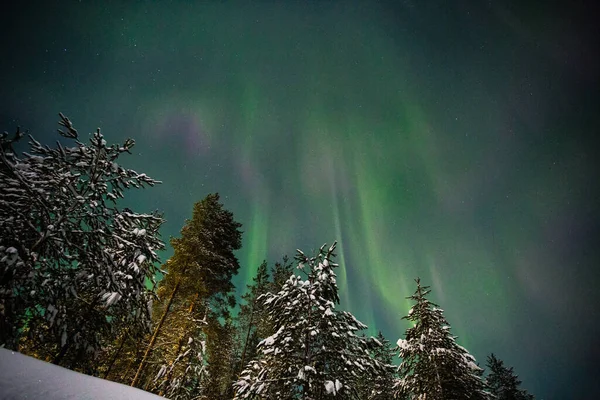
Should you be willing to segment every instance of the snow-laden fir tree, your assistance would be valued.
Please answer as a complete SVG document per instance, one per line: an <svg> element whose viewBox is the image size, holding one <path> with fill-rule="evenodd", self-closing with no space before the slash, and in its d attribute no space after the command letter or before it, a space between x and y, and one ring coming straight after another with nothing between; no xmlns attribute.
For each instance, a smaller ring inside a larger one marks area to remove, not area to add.
<svg viewBox="0 0 600 400"><path fill-rule="evenodd" d="M415 325L406 331L405 339L398 339L399 356L403 360L398 369L399 377L395 384L395 388L397 397L403 397L413 400L468 400L491 399L490 395L486 390L486 386L481 377L481 368L477 365L474 357L463 347L456 343L456 337L452 335L450 331L451 327L443 315L443 310L426 298L430 291L429 286L421 286L420 280L416 278L417 288L414 294L408 298L416 302L404 319L412 322Z"/></svg>
<svg viewBox="0 0 600 400"><path fill-rule="evenodd" d="M317 399L330 398L347 399L356 398L358 382L362 378L375 376L385 370L385 366L371 356L370 352L379 345L377 341L356 334L367 327L349 313L337 310L335 304L339 304L338 291L334 269L338 266L333 262L335 243L328 249L321 247L317 256L310 258L298 250L298 269L305 274L304 278L295 274L290 277L278 293L269 293L264 296L264 302L276 332L258 344L259 354L257 359L250 362L235 384L236 399Z"/></svg>
<svg viewBox="0 0 600 400"><path fill-rule="evenodd" d="M503 361L499 359L492 353L487 360L487 366L489 370L486 381L491 393L494 395L496 400L533 400L534 396L530 394L525 390L520 388L521 382L515 373L513 367L509 367L505 366Z"/></svg>
<svg viewBox="0 0 600 400"><path fill-rule="evenodd" d="M368 382L369 390L365 400L389 400L393 399L393 388L395 375L394 374L395 367L392 366L392 361L395 354L395 351L390 343L384 336L381 331L377 333L376 340L382 345L377 347L373 351L373 357L383 364L387 366L384 372L377 375L373 381Z"/></svg>
<svg viewBox="0 0 600 400"><path fill-rule="evenodd" d="M117 162L122 153L129 153L135 142L129 138L123 145L108 145L99 129L91 135L89 144L82 143L70 120L61 114L62 138L54 148L43 145L30 136L29 151L20 156L14 151L14 143L24 135L18 131L15 137L0 134L0 343L17 350L21 341L22 349L54 362L74 366L84 360L89 360L102 344L119 336L116 327L146 326L149 320L149 303L153 293L147 289L147 281L152 281L157 270L154 265L158 260L156 251L165 247L157 232L164 220L157 214L139 214L126 208L118 208L117 203L128 188L142 188L160 183L144 174L122 168Z"/></svg>
<svg viewBox="0 0 600 400"><path fill-rule="evenodd" d="M397 352L380 331L374 339L379 343L376 348L371 350L371 356L387 367L375 376L366 376L359 380L357 387L358 394L357 398L361 400L390 400L394 399L394 392L393 388L395 380L395 374L397 367L392 365L393 359Z"/></svg>

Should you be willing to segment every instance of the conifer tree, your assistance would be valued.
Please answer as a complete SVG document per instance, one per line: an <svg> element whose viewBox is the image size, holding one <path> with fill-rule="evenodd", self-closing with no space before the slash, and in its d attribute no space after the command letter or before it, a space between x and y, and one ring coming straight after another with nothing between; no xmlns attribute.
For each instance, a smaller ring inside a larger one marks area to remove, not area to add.
<svg viewBox="0 0 600 400"><path fill-rule="evenodd" d="M358 392L357 399L364 400L390 400L394 399L394 393L393 389L396 367L392 366L393 359L396 353L395 349L391 346L390 342L385 338L380 331L374 339L379 345L371 350L371 356L385 366L385 370L381 372L376 376L365 376L360 379L358 383Z"/></svg>
<svg viewBox="0 0 600 400"><path fill-rule="evenodd" d="M430 291L429 286L421 286L420 280L416 278L417 288L414 294L408 298L415 302L414 306L403 319L410 321L415 325L406 331L406 339L398 339L399 357L403 360L398 370L400 376L395 385L397 397L406 396L410 399L424 399L433 400L456 399L475 400L491 398L484 383L480 377L481 368L477 366L475 359L467 350L456 343L456 337L451 334L449 324L443 315L443 310L426 298Z"/></svg>
<svg viewBox="0 0 600 400"><path fill-rule="evenodd" d="M390 343L384 336L380 330L375 338L381 345L374 348L373 351L373 357L387 367L382 373L378 374L370 384L371 389L369 391L366 399L371 400L389 400L393 399L394 369L392 363L395 352Z"/></svg>
<svg viewBox="0 0 600 400"><path fill-rule="evenodd" d="M238 340L241 346L241 352L239 364L239 368L243 367L248 360L255 358L256 352L256 347L261 340L270 335L267 323L267 314L262 302L258 300L260 296L268 292L270 284L266 260L259 267L251 285L247 285L247 291L242 297L243 302L240 306L240 311L238 315Z"/></svg>
<svg viewBox="0 0 600 400"><path fill-rule="evenodd" d="M149 367L142 377L143 387L148 390L172 399L186 399L194 397L191 388L196 386L196 378L200 378L205 376L206 335L204 330L207 325L207 308L198 300L198 296L186 295L184 290L175 297L171 303L170 311L166 315L164 327L156 337L154 348L149 361ZM155 308L157 316L164 315L166 304L162 303ZM159 288L159 294L171 292L172 288L167 285Z"/></svg>
<svg viewBox="0 0 600 400"><path fill-rule="evenodd" d="M126 383L131 382L131 376L128 376L135 361L134 361L139 355L139 349L144 347L144 340L149 336L149 332L135 332L134 330L125 328L117 339L103 348L96 363L97 369L94 375L120 383Z"/></svg>
<svg viewBox="0 0 600 400"><path fill-rule="evenodd" d="M338 291L334 269L338 266L333 262L335 242L327 251L323 245L316 257L309 258L299 251L296 258L299 270L305 274L306 278L293 274L278 292L264 295L264 302L277 332L258 343L259 357L248 364L235 386L237 399L261 398L268 399L319 399L331 396L350 398L357 395L357 385L362 376L375 376L386 368L369 354L378 345L376 341L356 334L367 327L358 321L352 314L334 309L339 302Z"/></svg>
<svg viewBox="0 0 600 400"><path fill-rule="evenodd" d="M202 391L208 373L206 364L207 344L207 335L204 331L207 324L205 319L186 326L183 331L175 329L175 332L183 332L175 346L176 350L167 351L168 345L157 346L157 351L152 360L169 360L169 363L162 363L158 372L152 380L152 391L173 400L183 400L197 398ZM184 315L180 320L187 321L189 315ZM164 334L161 339L170 336Z"/></svg>
<svg viewBox="0 0 600 400"><path fill-rule="evenodd" d="M203 398L214 400L230 400L233 396L233 384L236 378L235 365L236 367L235 337L234 326L231 320L229 319L222 323L216 318L210 318L207 330L207 379L202 392Z"/></svg>
<svg viewBox="0 0 600 400"><path fill-rule="evenodd" d="M181 238L171 238L174 254L164 266L166 274L159 284L159 292L160 301L156 303L155 310L156 322L153 334L143 356L131 385L137 387L144 376L144 382L155 380L152 373L145 371L150 355L161 336L166 346L161 346L159 360L169 369L169 365L179 358L186 342L192 339L192 343L201 343L204 339L196 329L197 321L207 321L205 316L227 317L229 310L235 303L232 279L239 269L239 263L233 252L241 247L241 224L235 221L231 212L224 209L217 194L211 194L194 206L192 219L187 221L181 232ZM176 379L176 371L172 371L170 379Z"/></svg>
<svg viewBox="0 0 600 400"><path fill-rule="evenodd" d="M108 145L99 129L91 135L89 145L80 141L78 132L68 118L60 113L61 139L54 148L43 145L30 136L29 152L19 157L12 146L24 135L19 130L13 139L6 134L0 135L0 344L73 368L81 366L88 372L92 369L91 362L102 347L118 337L125 325L140 332L149 328L150 314L148 304L154 295L146 286L146 281L153 281L157 269L154 265L158 260L157 251L164 247L158 232L163 220L159 214L141 214L116 206L128 188L142 188L160 183L144 174L122 168L118 162L123 153L129 153L135 142L129 138L123 145Z"/></svg>
<svg viewBox="0 0 600 400"><path fill-rule="evenodd" d="M287 256L283 256L282 261L280 262L276 262L272 268L271 272L272 280L269 291L275 293L279 292L283 286L290 276L294 274L294 266L292 261Z"/></svg>
<svg viewBox="0 0 600 400"><path fill-rule="evenodd" d="M487 359L487 367L490 369L486 380L491 392L495 397L496 400L532 400L535 398L525 390L520 388L521 382L518 377L514 372L513 367L509 367L505 366L503 361L499 359L492 353Z"/></svg>

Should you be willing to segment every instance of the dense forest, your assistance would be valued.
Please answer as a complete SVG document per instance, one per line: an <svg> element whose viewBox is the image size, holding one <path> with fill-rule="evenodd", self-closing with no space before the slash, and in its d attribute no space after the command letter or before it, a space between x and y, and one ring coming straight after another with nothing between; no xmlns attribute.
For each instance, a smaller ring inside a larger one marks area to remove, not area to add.
<svg viewBox="0 0 600 400"><path fill-rule="evenodd" d="M400 338L394 345L380 333L375 337L366 336L367 326L339 307L339 289L336 280L336 243L324 245L312 255L298 250L293 257L259 265L255 277L238 300L232 280L241 267L234 253L242 247L242 226L222 204L218 194L210 194L193 205L193 213L182 228L180 236L169 240L174 254L161 265L158 253L167 247L158 233L164 220L160 212L140 213L118 205L129 189L142 189L161 183L144 174L119 166L119 158L133 148L134 140L110 147L99 130L92 135L89 143L83 143L70 120L61 114L60 138L55 147L44 145L29 136L29 149L20 156L15 149L25 134L21 131L0 136L0 342L1 346L80 372L136 387L172 399L327 399L534 399L522 386L515 371L491 353L483 367L455 338L442 309L428 298L432 290L416 278L411 310L403 317L412 327L396 335Z"/></svg>

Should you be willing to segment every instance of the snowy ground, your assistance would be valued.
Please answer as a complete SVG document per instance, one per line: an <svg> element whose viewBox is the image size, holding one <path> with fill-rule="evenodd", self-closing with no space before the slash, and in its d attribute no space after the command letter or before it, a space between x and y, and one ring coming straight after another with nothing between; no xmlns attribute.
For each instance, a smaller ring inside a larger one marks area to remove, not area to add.
<svg viewBox="0 0 600 400"><path fill-rule="evenodd" d="M164 398L127 386L82 374L38 360L15 352L0 348L0 400L27 399L60 400L92 400L123 399L156 400Z"/></svg>

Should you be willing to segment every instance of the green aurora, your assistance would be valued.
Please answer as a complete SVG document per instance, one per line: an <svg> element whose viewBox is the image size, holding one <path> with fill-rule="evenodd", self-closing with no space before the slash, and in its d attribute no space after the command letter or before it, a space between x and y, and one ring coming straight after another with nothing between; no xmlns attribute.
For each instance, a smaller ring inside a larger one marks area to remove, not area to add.
<svg viewBox="0 0 600 400"><path fill-rule="evenodd" d="M343 307L394 342L402 335L416 276L433 287L433 298L443 307L458 339L482 362L491 351L516 368L528 389L539 398L560 399L574 394L568 383L579 381L582 399L600 387L588 381L598 350L590 351L598 325L596 304L598 211L593 206L598 197L590 132L598 132L598 59L576 11L549 7L539 10L516 4L420 2L231 2L194 4L183 2L65 3L5 9L1 19L12 40L3 42L1 129L22 125L43 142L52 144L57 112L66 113L82 133L100 126L109 142L136 138L135 155L126 160L128 165L164 182L160 187L129 195L131 204L140 210L158 209L165 212L164 238L177 235L195 202L212 192L219 192L225 205L244 226L244 247L238 254L242 267L235 283L241 292L264 258L272 263L300 248L307 251L338 239L339 279Z"/></svg>

